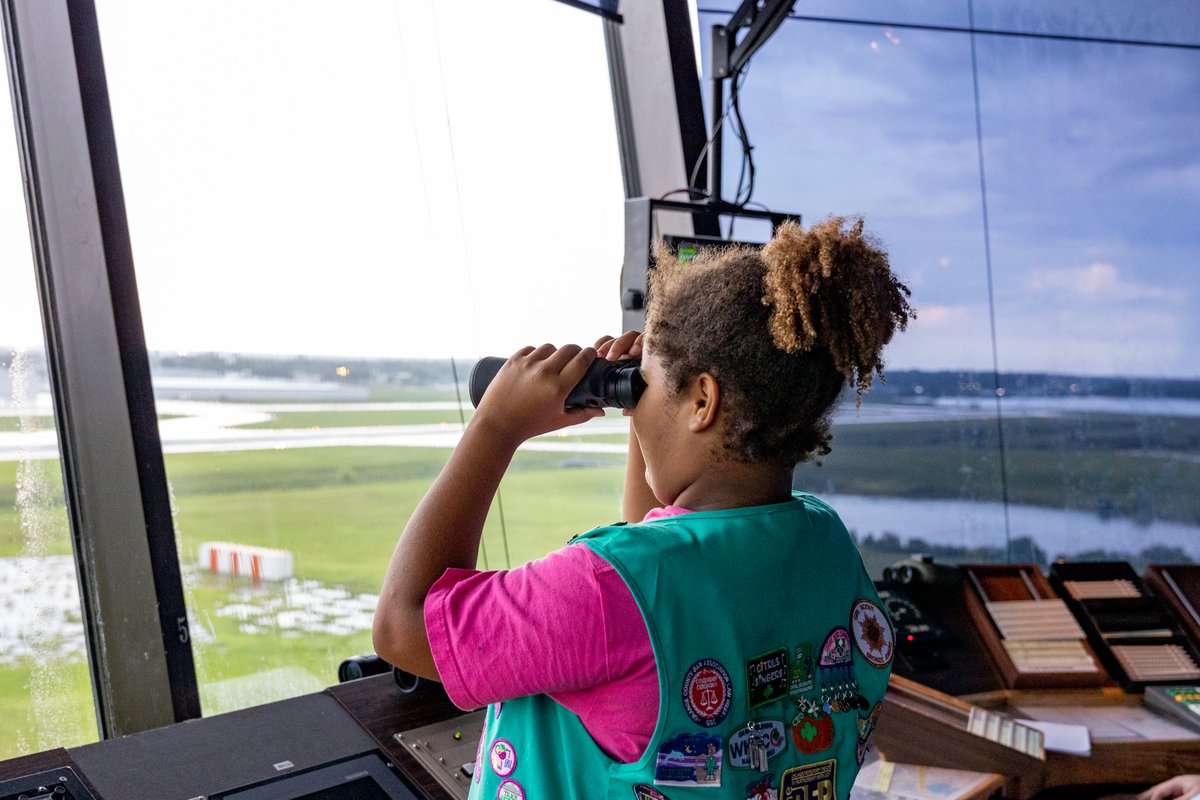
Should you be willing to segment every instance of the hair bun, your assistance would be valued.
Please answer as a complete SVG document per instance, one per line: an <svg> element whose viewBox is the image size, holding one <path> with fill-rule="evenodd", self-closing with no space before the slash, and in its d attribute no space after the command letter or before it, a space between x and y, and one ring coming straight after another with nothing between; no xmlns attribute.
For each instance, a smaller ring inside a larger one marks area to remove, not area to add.
<svg viewBox="0 0 1200 800"><path fill-rule="evenodd" d="M874 373L882 374L881 351L897 330L904 330L909 320L916 316L908 301L910 290L893 275L886 253L863 234L863 218L855 217L846 228L847 218L832 216L804 230L800 224L790 220L783 223L761 253L766 266L763 303L771 309L769 327L775 345L788 353L805 352L823 348L831 354L838 370L855 385L859 397L870 387Z"/></svg>

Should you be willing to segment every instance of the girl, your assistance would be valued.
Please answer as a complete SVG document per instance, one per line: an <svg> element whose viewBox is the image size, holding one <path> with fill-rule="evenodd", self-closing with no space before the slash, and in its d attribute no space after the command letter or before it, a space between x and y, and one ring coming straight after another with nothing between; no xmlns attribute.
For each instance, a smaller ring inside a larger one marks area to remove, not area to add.
<svg viewBox="0 0 1200 800"><path fill-rule="evenodd" d="M848 381L861 397L882 367L881 349L912 315L906 287L892 274L886 255L863 236L862 222L831 218L807 230L787 222L765 247L713 250L683 264L661 251L652 274L646 333L601 339L594 348L540 346L514 353L492 382L450 460L407 524L385 578L373 629L376 652L406 670L442 681L450 698L463 709L489 704L470 796L507 799L712 797L846 798L866 751L889 675L895 636L850 537L832 509L812 496L791 492L793 467L830 451L829 418ZM646 389L632 413L622 522L579 535L567 547L514 570L481 573L474 569L486 513L514 451L527 439L602 415L599 409L564 410L564 399L595 358L640 358Z"/></svg>

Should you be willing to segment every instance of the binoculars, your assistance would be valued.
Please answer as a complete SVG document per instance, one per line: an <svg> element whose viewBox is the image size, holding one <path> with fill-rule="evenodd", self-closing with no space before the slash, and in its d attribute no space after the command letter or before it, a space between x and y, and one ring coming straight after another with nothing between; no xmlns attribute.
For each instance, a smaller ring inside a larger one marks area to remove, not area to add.
<svg viewBox="0 0 1200 800"><path fill-rule="evenodd" d="M564 402L567 409L584 407L633 409L647 386L640 373L640 360L633 359L611 362L598 357L590 366L583 379L572 390ZM507 359L498 357L484 357L475 364L469 377L469 394L473 406L478 407L485 391Z"/></svg>

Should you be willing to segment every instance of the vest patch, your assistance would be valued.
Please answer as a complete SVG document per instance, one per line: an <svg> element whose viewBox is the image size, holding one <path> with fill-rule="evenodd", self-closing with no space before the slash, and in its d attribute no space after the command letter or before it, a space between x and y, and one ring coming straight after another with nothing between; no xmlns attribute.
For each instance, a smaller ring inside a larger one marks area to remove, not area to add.
<svg viewBox="0 0 1200 800"><path fill-rule="evenodd" d="M635 800L670 800L667 796L660 792L656 789L646 784L636 784L633 788Z"/></svg>
<svg viewBox="0 0 1200 800"><path fill-rule="evenodd" d="M883 702L877 702L866 717L859 717L857 721L857 727L858 739L856 749L856 756L859 766L863 764L868 747L870 738L876 726Z"/></svg>
<svg viewBox="0 0 1200 800"><path fill-rule="evenodd" d="M789 685L789 696L797 697L813 690L815 683L815 674L816 662L814 644L810 641L805 641L796 647L794 658L791 663Z"/></svg>
<svg viewBox="0 0 1200 800"><path fill-rule="evenodd" d="M750 659L746 663L747 694L749 708L753 709L770 704L785 698L788 693L789 673L787 648L778 648Z"/></svg>
<svg viewBox="0 0 1200 800"><path fill-rule="evenodd" d="M731 702L732 686L729 674L720 662L714 659L702 659L692 665L686 674L682 687L682 698L685 710L689 717L698 724L705 727L713 727L721 723L727 716Z"/></svg>
<svg viewBox="0 0 1200 800"><path fill-rule="evenodd" d="M764 769L766 762L775 757L786 750L788 741L785 735L785 726L782 720L772 719L763 719L746 723L729 736L726 746L729 767L736 769Z"/></svg>
<svg viewBox="0 0 1200 800"><path fill-rule="evenodd" d="M660 745L656 760L654 784L670 786L698 786L719 787L721 783L721 774L723 758L722 739L718 736L700 733L681 733L664 740Z"/></svg>
<svg viewBox="0 0 1200 800"><path fill-rule="evenodd" d="M517 759L516 751L511 742L505 739L499 739L492 744L489 753L489 762L494 773L501 778L506 777L512 774L516 767Z"/></svg>
<svg viewBox="0 0 1200 800"><path fill-rule="evenodd" d="M514 780L510 779L505 779L500 785L497 791L497 800L525 800L525 791L521 784Z"/></svg>
<svg viewBox="0 0 1200 800"><path fill-rule="evenodd" d="M784 773L781 779L779 800L836 800L836 761L832 759L814 764L791 768Z"/></svg>
<svg viewBox="0 0 1200 800"><path fill-rule="evenodd" d="M778 800L778 793L775 787L775 773L769 773L748 784L745 789L746 800Z"/></svg>
<svg viewBox="0 0 1200 800"><path fill-rule="evenodd" d="M893 629L885 612L877 605L870 600L860 599L854 605L851 612L851 626L854 636L855 644L864 657L872 666L880 668L887 666L892 660L895 642Z"/></svg>
<svg viewBox="0 0 1200 800"><path fill-rule="evenodd" d="M826 639L821 651L818 668L821 685L822 704L828 713L838 713L858 709L865 710L869 708L868 701L861 693L853 672L853 648L850 643L852 636L845 627L839 626L832 630Z"/></svg>

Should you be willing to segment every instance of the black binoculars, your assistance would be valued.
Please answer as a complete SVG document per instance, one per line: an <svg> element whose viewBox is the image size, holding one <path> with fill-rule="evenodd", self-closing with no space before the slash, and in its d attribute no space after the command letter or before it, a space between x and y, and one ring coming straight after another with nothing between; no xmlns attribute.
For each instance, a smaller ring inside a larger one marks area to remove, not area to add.
<svg viewBox="0 0 1200 800"><path fill-rule="evenodd" d="M646 387L645 382L640 373L640 360L632 359L611 362L598 357L590 366L583 379L572 390L564 402L567 409L588 407L634 409ZM484 357L475 364L469 377L469 394L473 406L478 407L485 391L507 359L498 357Z"/></svg>

